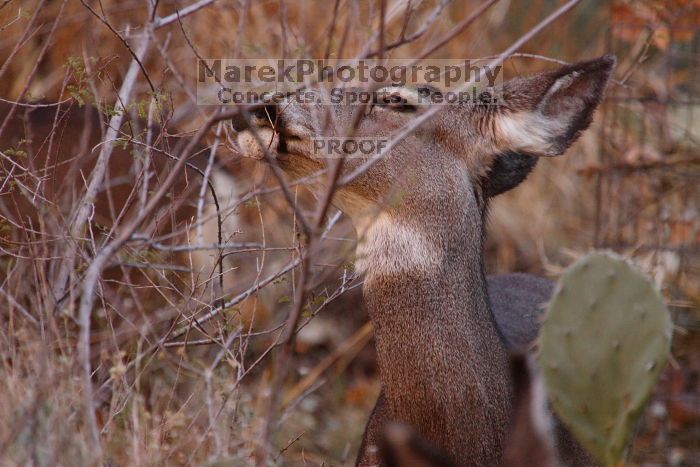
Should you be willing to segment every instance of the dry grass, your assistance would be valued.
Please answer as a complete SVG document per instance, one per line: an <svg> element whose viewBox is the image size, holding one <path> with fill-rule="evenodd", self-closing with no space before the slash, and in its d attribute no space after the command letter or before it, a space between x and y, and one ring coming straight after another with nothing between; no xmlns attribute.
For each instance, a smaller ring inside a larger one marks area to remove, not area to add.
<svg viewBox="0 0 700 467"><path fill-rule="evenodd" d="M342 216L320 242L322 251L313 259L303 302L295 303L299 269L285 266L300 260L304 240L274 177L265 169L239 158L230 127L213 125L196 147L190 164L204 172L214 144L218 164L231 175L231 193L219 193L227 248L195 251L186 247L199 243L197 206L203 178L194 168L183 169L147 217L141 215L177 162L173 161L211 113L193 103L196 57L324 56L359 55L378 28L379 1L342 2L330 37L333 2L299 1L215 2L148 35L149 1L102 1L76 2L0 1L0 97L8 101L62 103L41 109L22 106L4 123L11 105L0 104L0 320L0 464L5 465L148 465L179 464L246 465L269 440L269 464L351 465L367 418L379 388L367 320L351 268L354 232ZM685 110L609 100L591 128L564 159L543 161L524 186L496 201L491 219L488 259L490 271L531 271L554 276L576 256L596 246L609 246L635 258L653 274L672 305L682 334L674 354L677 360L652 407L666 410L661 418L649 413L633 454L635 462L692 463L692 444L700 439L698 419L680 417L672 401L684 399L697 412L700 372L698 348L700 285L698 266L698 115L700 91L691 79L697 68L698 33L663 43L672 25L697 20L697 2L674 0L661 11L656 2L646 0L639 16L622 17L624 2L583 2L520 50L569 61L601 54L614 45L621 57L617 77L630 87L614 86L611 96L648 95L659 101L680 92L696 100ZM501 52L563 2L500 0L479 20L431 56L456 58L486 56ZM150 47L133 79L133 90L125 100L124 122L112 130L118 142L94 193L87 195L109 135L108 123L142 37L150 37ZM394 50L395 57L415 57L481 4L477 0L450 3L420 38ZM81 302L86 275L99 253L141 216L135 231L100 268L89 312L90 333L81 337ZM298 305L303 323L281 385L275 385L284 324L293 307ZM387 37L399 37L405 16L406 2L388 2ZM440 1L414 2L407 31L418 31ZM553 66L541 60L522 58L505 62L508 76ZM690 65L671 68L680 81L665 80L663 61L674 55L690 56ZM608 170L616 163L640 165L669 161L669 168L617 173ZM303 188L291 189L302 213L316 212L316 203ZM636 33L606 34L606 28L614 21L642 22ZM159 1L156 15L162 18L187 5L184 1ZM686 130L648 135L672 119ZM194 321L217 309L221 297L230 304L201 326ZM209 219L202 234L205 243L219 243ZM225 252L223 289L214 263ZM92 395L86 392L84 361L90 362ZM97 460L94 431L98 430L101 458ZM94 414L94 427L86 415L86 399ZM630 149L650 147L650 158ZM277 390L276 403L270 411L270 390ZM169 251L161 245L182 245L184 251ZM85 222L75 225L84 204Z"/></svg>

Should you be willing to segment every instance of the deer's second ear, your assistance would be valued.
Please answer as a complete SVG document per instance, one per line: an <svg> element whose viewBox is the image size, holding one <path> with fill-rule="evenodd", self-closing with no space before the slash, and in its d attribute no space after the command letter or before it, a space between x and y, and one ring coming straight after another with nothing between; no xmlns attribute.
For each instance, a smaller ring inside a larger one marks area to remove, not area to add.
<svg viewBox="0 0 700 467"><path fill-rule="evenodd" d="M538 157L529 154L507 151L496 156L489 172L484 181L484 191L487 197L492 197L513 189L526 179L537 163Z"/></svg>
<svg viewBox="0 0 700 467"><path fill-rule="evenodd" d="M616 61L614 55L607 55L600 58L567 66L531 77L506 83L503 96L506 106L495 118L494 136L500 149L546 156L562 155L566 150L590 124L595 110L601 101Z"/></svg>

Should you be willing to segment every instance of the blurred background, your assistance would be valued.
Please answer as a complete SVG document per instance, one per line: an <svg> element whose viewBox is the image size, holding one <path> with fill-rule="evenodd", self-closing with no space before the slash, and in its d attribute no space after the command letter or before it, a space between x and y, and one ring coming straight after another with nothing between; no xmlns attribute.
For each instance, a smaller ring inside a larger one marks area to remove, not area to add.
<svg viewBox="0 0 700 467"><path fill-rule="evenodd" d="M90 435L81 415L83 400L78 353L80 287L96 252L142 211L174 164L173 158L201 127L211 109L196 106L196 58L353 57L375 47L381 2L372 0L177 1L123 0L1 0L0 5L0 413L0 457L3 465L78 465L90 460ZM222 122L206 134L175 183L130 241L113 255L98 284L90 338L93 392L104 461L110 465L191 464L248 465L266 421L270 424L271 462L276 465L351 465L379 387L370 326L361 300L361 283L352 269L355 234L347 219L332 210L332 224L312 265L311 290L302 306L302 322L286 378L278 388L272 384L281 329L292 306L303 238L269 168L240 158L233 128ZM489 222L487 272L525 271L554 278L576 258L594 248L611 249L632 259L662 289L676 324L673 357L635 435L629 465L700 465L700 51L700 2L696 0L584 0L530 40L504 65L507 78L609 53L619 57L614 80L592 126L564 157L541 161L525 184L495 200ZM558 0L496 0L474 23L429 55L433 58L477 58L498 54L566 2ZM386 41L410 38L390 52L391 57L416 57L436 43L485 1L386 1ZM292 190L301 212L314 212L316 202L301 185ZM114 148L95 192L88 192L106 145ZM277 390L279 406L271 415L265 406L271 390ZM89 207L83 225L75 225L83 202ZM217 222L213 185L222 218Z"/></svg>

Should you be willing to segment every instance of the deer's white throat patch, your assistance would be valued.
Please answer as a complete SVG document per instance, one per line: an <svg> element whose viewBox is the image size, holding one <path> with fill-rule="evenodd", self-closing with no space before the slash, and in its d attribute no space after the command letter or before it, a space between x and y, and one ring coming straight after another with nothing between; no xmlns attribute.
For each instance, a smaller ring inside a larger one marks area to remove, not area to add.
<svg viewBox="0 0 700 467"><path fill-rule="evenodd" d="M438 269L443 259L443 253L420 229L404 222L390 218L387 214L382 213L364 228L358 227L358 245L356 251L355 269L360 274L365 274L365 280L371 280L373 276L394 275L410 272L428 274Z"/></svg>

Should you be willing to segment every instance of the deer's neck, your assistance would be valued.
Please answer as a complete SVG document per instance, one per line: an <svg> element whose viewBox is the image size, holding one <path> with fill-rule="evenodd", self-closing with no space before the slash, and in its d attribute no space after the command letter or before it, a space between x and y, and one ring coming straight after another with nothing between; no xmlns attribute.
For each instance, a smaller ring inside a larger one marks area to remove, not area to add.
<svg viewBox="0 0 700 467"><path fill-rule="evenodd" d="M494 465L498 463L510 406L510 394L506 353L490 312L483 268L483 237L482 218L471 219L464 213L451 216L437 207L433 212L425 212L420 216L420 223L392 218L391 213L381 215L367 230L358 247L358 267L365 272L364 294L374 326L383 388L392 418L414 425L421 434L457 459L481 465Z"/></svg>

